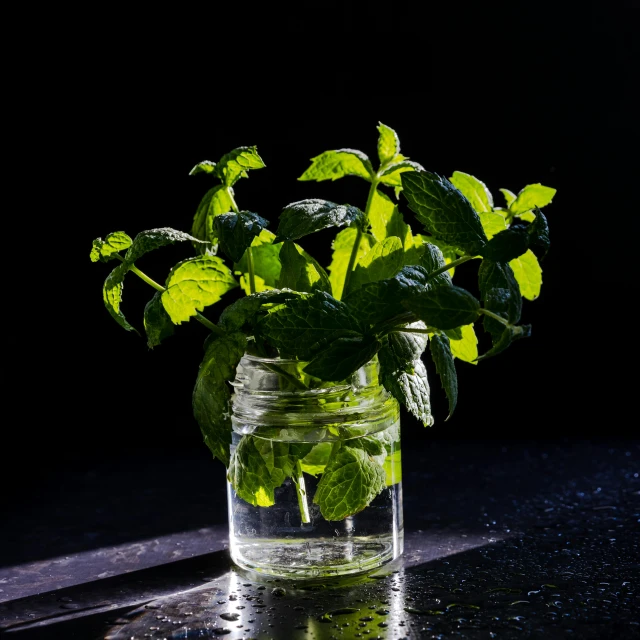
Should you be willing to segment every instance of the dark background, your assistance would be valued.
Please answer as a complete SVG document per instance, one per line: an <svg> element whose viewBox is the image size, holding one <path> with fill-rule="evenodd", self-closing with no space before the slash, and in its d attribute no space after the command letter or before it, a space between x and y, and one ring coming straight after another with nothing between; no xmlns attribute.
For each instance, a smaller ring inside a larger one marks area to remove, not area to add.
<svg viewBox="0 0 640 640"><path fill-rule="evenodd" d="M435 426L425 429L404 413L402 434L408 447L439 439L576 438L637 435L637 428L623 418L631 385L619 367L633 361L633 321L621 300L638 284L633 257L637 224L637 175L633 160L638 140L637 115L631 102L631 83L637 76L635 33L638 11L634 3L582 3L562 8L523 3L474 9L423 6L422 11L396 3L385 8L352 2L328 3L285 10L250 7L226 8L224 21L197 14L185 26L168 15L94 17L95 28L60 36L47 59L33 127L42 127L52 188L38 197L35 226L48 221L65 256L50 242L45 254L57 256L55 270L37 263L48 297L26 321L31 329L29 358L16 364L9 388L19 410L7 442L15 485L33 492L58 469L87 469L101 460L138 455L207 453L191 410L191 394L207 331L197 322L184 323L162 346L149 351L145 339L124 331L110 318L101 301L102 284L112 266L88 261L92 239L120 229L132 236L145 229L167 226L189 231L197 205L211 183L206 175L188 176L191 167L205 159L215 160L239 145L256 145L267 167L236 183L238 205L268 218L274 231L280 210L290 202L313 196L365 207L367 183L351 176L332 183L297 182L312 156L340 147L359 148L375 160L379 120L397 131L405 155L445 177L459 169L483 179L501 204L500 186L515 191L538 181L559 191L546 210L552 247L543 264L543 288L538 301L524 301L522 322L533 324L532 336L479 366L458 362L459 406L448 422L445 395L430 368ZM125 282L123 312L142 331L142 311L153 290L130 273ZM161 283L174 263L191 254L188 246L164 248L140 260L138 266ZM320 234L300 243L325 265L329 263L331 234ZM455 281L474 290L475 265L461 266ZM236 291L205 313L215 320L223 305L238 296ZM404 215L420 231L406 205Z"/></svg>

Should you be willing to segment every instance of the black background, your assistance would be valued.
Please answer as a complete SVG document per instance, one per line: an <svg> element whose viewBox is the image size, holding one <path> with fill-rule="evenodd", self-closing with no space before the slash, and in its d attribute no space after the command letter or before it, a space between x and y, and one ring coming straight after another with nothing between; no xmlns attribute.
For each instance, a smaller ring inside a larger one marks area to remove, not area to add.
<svg viewBox="0 0 640 640"><path fill-rule="evenodd" d="M195 210L210 183L206 175L188 176L191 167L205 159L215 160L239 145L256 145L267 167L236 183L238 205L268 218L274 231L281 208L298 199L317 197L364 207L368 184L354 177L320 183L296 181L314 156L328 149L351 147L375 157L379 120L397 131L405 155L443 176L463 170L485 181L500 204L500 186L515 191L538 181L559 191L546 210L552 247L543 264L543 287L539 300L524 303L522 322L533 324L532 337L478 366L459 362L459 406L448 422L445 396L431 368L432 399L436 425L426 430L405 413L403 428L405 443L414 448L431 439L574 438L637 434L637 427L624 418L631 378L619 370L626 361L633 363L634 321L621 296L637 283L634 265L637 174L632 162L638 142L637 118L631 103L631 86L637 75L633 37L638 12L632 3L574 3L552 8L526 3L477 8L358 4L332 2L289 9L245 7L225 8L224 19L201 13L182 23L169 14L140 16L92 16L89 28L60 37L46 59L33 127L41 127L51 188L47 194L33 179L34 211L24 212L24 229L46 227L48 240L36 268L45 291L32 287L25 322L30 329L28 357L17 360L9 387L18 411L10 426L7 450L35 491L42 478L59 468L86 468L100 460L139 453L200 451L205 447L191 411L191 394L206 332L196 321L179 326L173 337L151 352L144 339L120 328L107 313L101 299L101 286L111 266L88 261L92 239L120 229L132 236L145 229L167 226L189 231ZM142 311L153 290L130 273L125 283L123 310L129 321L142 330ZM161 283L174 263L190 254L188 246L164 248L140 260L139 267ZM320 234L301 244L325 265L329 262L331 234ZM475 266L461 266L455 280L474 291ZM224 302L206 312L215 320ZM419 230L406 206L405 216Z"/></svg>

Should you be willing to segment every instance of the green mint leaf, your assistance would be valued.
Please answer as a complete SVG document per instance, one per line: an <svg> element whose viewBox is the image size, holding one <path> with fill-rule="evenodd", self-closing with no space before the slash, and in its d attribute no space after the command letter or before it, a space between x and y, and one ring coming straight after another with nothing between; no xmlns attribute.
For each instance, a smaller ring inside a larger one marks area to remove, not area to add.
<svg viewBox="0 0 640 640"><path fill-rule="evenodd" d="M160 247L180 242L190 241L197 243L201 241L189 234L167 227L143 231L136 235L124 258L125 262L130 265L137 261L140 257L147 253Z"/></svg>
<svg viewBox="0 0 640 640"><path fill-rule="evenodd" d="M441 249L435 245L430 243L425 243L422 255L420 261L421 266L426 270L427 274L430 274L446 265L447 263ZM446 285L450 285L452 281L450 272L446 271L428 279L430 286Z"/></svg>
<svg viewBox="0 0 640 640"><path fill-rule="evenodd" d="M469 201L476 213L485 212L490 212L494 206L493 198L491 193L484 183L472 175L459 171L455 171L451 176L450 181L466 198Z"/></svg>
<svg viewBox="0 0 640 640"><path fill-rule="evenodd" d="M382 345L377 339L369 336L340 337L329 345L304 368L304 372L321 380L339 382L347 379L356 371L370 361Z"/></svg>
<svg viewBox="0 0 640 640"><path fill-rule="evenodd" d="M509 262L520 289L521 295L528 300L535 300L540 294L542 282L542 270L535 255L531 250L527 250L524 254Z"/></svg>
<svg viewBox="0 0 640 640"><path fill-rule="evenodd" d="M239 178L244 177L248 177L247 171L253 169L260 169L266 167L258 153L256 146L243 146L239 147L224 155L215 167L215 173L225 186L232 187Z"/></svg>
<svg viewBox="0 0 640 640"><path fill-rule="evenodd" d="M520 256L528 250L532 236L526 228L519 225L515 225L494 235L485 246L481 248L480 253L484 258L494 262L508 262Z"/></svg>
<svg viewBox="0 0 640 640"><path fill-rule="evenodd" d="M278 284L279 289L290 289L300 292L311 292L318 289L331 294L331 283L327 274L320 264L298 245L290 241L284 241L279 255L282 267Z"/></svg>
<svg viewBox="0 0 640 640"><path fill-rule="evenodd" d="M426 329L426 325L421 320L404 326L402 331L395 331L388 334L385 346L385 356L387 368L395 371L412 372L415 366L415 361L421 358L427 346L428 340L428 334L409 333L410 329Z"/></svg>
<svg viewBox="0 0 640 640"><path fill-rule="evenodd" d="M204 441L212 453L217 458L227 467L229 466L231 437L231 393L228 382L235 377L236 368L245 352L247 343L243 333L236 332L217 337L213 336L206 344L204 357L199 367L192 397L192 403L194 416L200 427Z"/></svg>
<svg viewBox="0 0 640 640"><path fill-rule="evenodd" d="M335 180L348 175L354 175L371 182L375 172L367 155L357 150L344 148L336 150L327 151L311 159L312 165L297 179L301 181L314 181Z"/></svg>
<svg viewBox="0 0 640 640"><path fill-rule="evenodd" d="M313 444L294 443L280 442L246 435L241 439L233 453L229 467L228 478L239 497L255 506L271 506L274 502L274 489L282 485L285 480L292 475L296 462L312 450Z"/></svg>
<svg viewBox="0 0 640 640"><path fill-rule="evenodd" d="M302 470L304 472L316 476L323 473L327 464L328 464L333 446L333 442L321 442L321 443L314 445L310 452L305 455L300 461Z"/></svg>
<svg viewBox="0 0 640 640"><path fill-rule="evenodd" d="M411 209L430 234L468 255L478 255L487 241L480 219L469 202L456 187L444 178L427 171L403 173L401 177L404 195Z"/></svg>
<svg viewBox="0 0 640 640"><path fill-rule="evenodd" d="M105 306L110 314L116 321L119 325L128 331L133 331L138 334L140 333L127 321L120 308L122 299L123 283L124 279L129 267L125 262L115 267L107 277L103 286L103 299Z"/></svg>
<svg viewBox="0 0 640 640"><path fill-rule="evenodd" d="M551 202L557 191L556 189L544 186L538 183L525 186L518 194L515 200L509 205L509 210L512 215L519 216L534 209L536 207L542 208Z"/></svg>
<svg viewBox="0 0 640 640"><path fill-rule="evenodd" d="M414 360L412 371L406 371L397 367L393 354L384 345L378 355L380 362L380 378L384 386L398 401L403 406L426 427L435 424L431 411L430 396L430 390L425 366L421 359Z"/></svg>
<svg viewBox="0 0 640 640"><path fill-rule="evenodd" d="M343 297L343 287L352 250L354 244L357 236L357 229L352 226L339 232L336 236L332 244L332 259L328 268L330 275L330 280L332 287L333 296L339 300ZM362 233L356 259L356 264L362 257L376 242L372 236L366 233Z"/></svg>
<svg viewBox="0 0 640 640"><path fill-rule="evenodd" d="M515 201L517 197L514 193L507 189L502 188L498 190L504 195L502 196L504 196L507 208L509 208L514 201Z"/></svg>
<svg viewBox="0 0 640 640"><path fill-rule="evenodd" d="M418 163L407 159L403 159L389 165L380 173L380 181L387 186L391 186L396 188L396 197L398 196L398 192L403 188L401 175L406 172L423 171L424 167Z"/></svg>
<svg viewBox="0 0 640 640"><path fill-rule="evenodd" d="M510 323L515 325L520 319L522 307L522 299L519 286L511 268L508 263L493 262L486 259L481 262L478 272L478 282L482 300L486 309L504 318ZM502 334L505 326L495 319L485 316L483 320L484 329L491 334L494 345Z"/></svg>
<svg viewBox="0 0 640 640"><path fill-rule="evenodd" d="M339 338L363 334L361 325L346 305L322 291L316 291L310 294L304 294L272 309L259 323L260 332L273 345L286 353L304 360L310 360L324 347Z"/></svg>
<svg viewBox="0 0 640 640"><path fill-rule="evenodd" d="M188 320L206 307L218 302L224 293L238 286L230 270L218 256L204 255L184 260L173 267L166 281L166 289L162 294L162 302L173 323L178 324Z"/></svg>
<svg viewBox="0 0 640 640"><path fill-rule="evenodd" d="M550 244L548 224L546 218L537 207L534 208L535 218L528 228L528 230L530 237L530 248L537 258L541 260L545 257L549 249Z"/></svg>
<svg viewBox="0 0 640 640"><path fill-rule="evenodd" d="M145 307L144 312L144 326L147 339L148 348L152 348L161 344L162 340L174 334L174 325L164 307L161 300L162 292L157 291Z"/></svg>
<svg viewBox="0 0 640 640"><path fill-rule="evenodd" d="M432 236L425 236L417 233L414 238L420 241L424 244L431 244L436 246L441 252L446 264L451 263L459 257L458 253L455 248ZM447 271L447 272L452 278L456 268L452 268Z"/></svg>
<svg viewBox="0 0 640 640"><path fill-rule="evenodd" d="M456 407L458 395L458 389L457 376L454 362L454 358L451 350L449 338L445 335L434 334L429 343L431 356L436 368L449 403L449 413L446 419L447 420L451 417Z"/></svg>
<svg viewBox="0 0 640 640"><path fill-rule="evenodd" d="M338 521L362 511L382 490L385 485L385 474L382 466L373 461L364 449L343 445L326 467L316 491L314 502L319 505L322 516L329 521Z"/></svg>
<svg viewBox="0 0 640 640"><path fill-rule="evenodd" d="M379 160L381 165L391 161L400 153L400 142L397 133L391 128L379 122L378 129L379 135L377 145L377 151Z"/></svg>
<svg viewBox="0 0 640 640"><path fill-rule="evenodd" d="M423 292L412 292L408 299L403 301L403 305L428 325L443 330L451 329L466 324L472 323L478 318L480 305L477 299L470 293L464 289L453 285L437 285Z"/></svg>
<svg viewBox="0 0 640 640"><path fill-rule="evenodd" d="M394 277L402 267L404 260L404 249L402 241L393 235L374 245L369 251L364 254L357 264L351 276L349 287L349 291L357 289L367 283Z"/></svg>
<svg viewBox="0 0 640 640"><path fill-rule="evenodd" d="M118 258L115 254L121 251L129 248L132 243L132 239L125 233L120 231L107 234L104 240L100 238L93 240L90 258L93 263L98 261L105 262Z"/></svg>
<svg viewBox="0 0 640 640"><path fill-rule="evenodd" d="M202 241L211 242L211 246L199 243L195 243L196 250L199 254L208 253L215 253L217 248L217 237L214 225L215 217L221 214L231 212L233 208L230 196L225 185L220 184L208 190L202 199L197 209L193 219L191 232L194 237Z"/></svg>
<svg viewBox="0 0 640 640"><path fill-rule="evenodd" d="M231 457L227 477L238 497L254 506L268 507L275 503L274 492L275 487L271 475L271 471L257 446L265 442L272 442L246 435L240 440Z"/></svg>
<svg viewBox="0 0 640 640"><path fill-rule="evenodd" d="M281 291L276 289L272 289L245 296L224 308L220 315L218 324L226 332L242 331L246 333L253 333L254 326L260 313L267 313L263 306L267 305L280 304L299 296L300 293L293 291Z"/></svg>
<svg viewBox="0 0 640 640"><path fill-rule="evenodd" d="M254 272L256 287L256 293L276 288L281 272L280 251L281 243L274 244L275 234L264 228L251 244L254 264ZM239 262L234 264L233 269L235 274L240 276L240 286L247 295L251 294L249 282L249 271L246 253Z"/></svg>
<svg viewBox="0 0 640 640"><path fill-rule="evenodd" d="M477 361L481 361L489 357L495 356L503 351L515 341L523 338L530 337L531 333L531 325L523 325L515 326L511 325L505 326L503 324L503 330L489 351L479 357Z"/></svg>
<svg viewBox="0 0 640 640"><path fill-rule="evenodd" d="M473 323L456 328L460 335L452 336L449 331L445 332L450 341L449 346L454 357L472 364L477 364L478 354L478 342Z"/></svg>
<svg viewBox="0 0 640 640"><path fill-rule="evenodd" d="M215 171L216 163L212 161L206 160L197 164L190 170L189 175L196 175L200 173L212 174Z"/></svg>
<svg viewBox="0 0 640 640"><path fill-rule="evenodd" d="M383 241L387 236L395 234L389 234L387 228L396 207L389 197L385 194L376 189L372 195L369 211L369 223L371 227L371 234L379 241Z"/></svg>
<svg viewBox="0 0 640 640"><path fill-rule="evenodd" d="M242 211L238 213L230 213L218 215L214 220L214 226L216 234L219 240L220 247L228 257L235 262L239 262L245 251L252 243L255 237L258 236L263 229L268 226L268 221L257 214L247 211Z"/></svg>
<svg viewBox="0 0 640 640"><path fill-rule="evenodd" d="M411 289L423 290L427 285L427 272L420 266L404 266L393 278L371 282L351 291L344 299L351 311L365 326L379 323L398 315L402 309L402 300L407 297Z"/></svg>
<svg viewBox="0 0 640 640"><path fill-rule="evenodd" d="M357 208L350 205L339 205L326 200L316 199L309 199L289 204L281 213L275 243L284 240L295 240L326 228L348 226L354 223L362 226L364 218L363 213Z"/></svg>
<svg viewBox="0 0 640 640"><path fill-rule="evenodd" d="M506 221L504 216L494 210L478 213L484 231L488 239L490 240L497 234L507 229Z"/></svg>

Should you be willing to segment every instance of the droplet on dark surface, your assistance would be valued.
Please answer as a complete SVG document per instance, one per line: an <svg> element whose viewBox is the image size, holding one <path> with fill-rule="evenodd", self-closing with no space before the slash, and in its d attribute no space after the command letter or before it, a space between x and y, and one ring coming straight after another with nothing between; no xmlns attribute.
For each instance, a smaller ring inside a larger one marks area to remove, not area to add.
<svg viewBox="0 0 640 640"><path fill-rule="evenodd" d="M285 596L286 595L286 591L287 590L282 587L274 587L271 591L272 595L279 597Z"/></svg>
<svg viewBox="0 0 640 640"><path fill-rule="evenodd" d="M220 618L231 622L236 621L240 618L240 614L231 612L220 613Z"/></svg>

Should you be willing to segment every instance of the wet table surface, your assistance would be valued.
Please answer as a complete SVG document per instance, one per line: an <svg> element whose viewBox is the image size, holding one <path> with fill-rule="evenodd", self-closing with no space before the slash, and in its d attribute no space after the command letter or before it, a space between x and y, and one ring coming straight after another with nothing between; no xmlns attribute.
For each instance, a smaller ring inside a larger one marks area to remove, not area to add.
<svg viewBox="0 0 640 640"><path fill-rule="evenodd" d="M236 570L229 561L223 470L205 454L171 459L157 455L106 462L89 471L67 472L30 497L10 505L3 515L0 557L0 636L19 639L38 638L126 639L137 638L321 639L328 638L640 638L640 443L636 440L563 441L551 442L431 442L419 450L403 451L405 552L401 559L365 576L316 582L295 582L264 577Z"/></svg>

